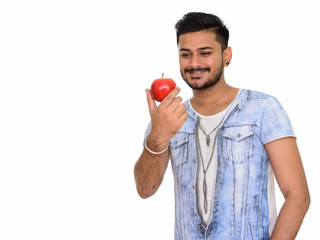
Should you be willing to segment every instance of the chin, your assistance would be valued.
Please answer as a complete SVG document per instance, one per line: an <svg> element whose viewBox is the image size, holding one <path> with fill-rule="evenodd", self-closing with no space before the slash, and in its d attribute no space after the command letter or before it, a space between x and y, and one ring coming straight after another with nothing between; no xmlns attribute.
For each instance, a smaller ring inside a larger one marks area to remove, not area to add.
<svg viewBox="0 0 320 240"><path fill-rule="evenodd" d="M187 80L186 82L190 88L194 89L195 90L199 90L203 88L205 84L204 82L200 82L199 80Z"/></svg>
<svg viewBox="0 0 320 240"><path fill-rule="evenodd" d="M220 80L221 75L220 77L211 79L204 79L206 80L201 79L197 79L185 80L189 87L193 89L194 90L200 90L207 89L216 85Z"/></svg>

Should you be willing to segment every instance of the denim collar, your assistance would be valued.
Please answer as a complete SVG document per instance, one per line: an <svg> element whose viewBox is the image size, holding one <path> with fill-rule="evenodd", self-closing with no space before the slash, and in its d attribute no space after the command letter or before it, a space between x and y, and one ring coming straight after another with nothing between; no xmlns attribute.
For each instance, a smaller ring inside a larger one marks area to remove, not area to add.
<svg viewBox="0 0 320 240"><path fill-rule="evenodd" d="M242 109L247 105L247 103L249 92L247 89L241 89L239 94L237 98L233 101L237 101L238 99L239 104L239 108Z"/></svg>
<svg viewBox="0 0 320 240"><path fill-rule="evenodd" d="M189 100L184 103L186 106L186 111L189 116L189 117L186 122L181 128L179 132L181 132L191 134L195 134L196 130L195 127L195 123L198 119L197 115L191 107L190 105L190 101ZM243 109L247 104L248 97L249 91L245 89L240 89L240 91L238 95L233 101L230 106L225 116L225 120L231 112L237 107L241 109Z"/></svg>

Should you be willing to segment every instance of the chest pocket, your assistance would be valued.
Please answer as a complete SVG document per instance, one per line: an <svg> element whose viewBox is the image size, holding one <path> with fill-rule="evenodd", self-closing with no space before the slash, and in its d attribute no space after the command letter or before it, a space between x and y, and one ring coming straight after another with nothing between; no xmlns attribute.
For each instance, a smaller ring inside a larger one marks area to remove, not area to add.
<svg viewBox="0 0 320 240"><path fill-rule="evenodd" d="M185 163L189 160L187 158L188 144L189 138L189 134L181 133L177 133L170 141L170 156L173 166L176 167Z"/></svg>
<svg viewBox="0 0 320 240"><path fill-rule="evenodd" d="M253 127L250 125L244 125L242 126L234 126L225 128L222 133L223 141L223 155L225 159L231 160L236 163L243 163L244 161L252 156L253 148Z"/></svg>

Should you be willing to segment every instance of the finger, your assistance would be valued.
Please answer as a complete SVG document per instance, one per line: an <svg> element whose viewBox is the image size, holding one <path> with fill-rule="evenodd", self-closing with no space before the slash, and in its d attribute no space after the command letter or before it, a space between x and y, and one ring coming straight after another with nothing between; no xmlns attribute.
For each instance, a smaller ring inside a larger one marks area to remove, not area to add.
<svg viewBox="0 0 320 240"><path fill-rule="evenodd" d="M177 87L171 91L162 101L161 105L166 108L167 107L169 106L178 94L180 92L180 88L178 87Z"/></svg>
<svg viewBox="0 0 320 240"><path fill-rule="evenodd" d="M176 96L178 97L175 97L171 103L167 108L169 110L170 110L173 114L176 110L180 105L182 101L182 98L180 96Z"/></svg>
<svg viewBox="0 0 320 240"><path fill-rule="evenodd" d="M149 89L146 89L145 91L147 95L147 99L149 111L149 112L151 116L152 111L157 107L155 102L153 98L152 97L151 93Z"/></svg>
<svg viewBox="0 0 320 240"><path fill-rule="evenodd" d="M185 104L182 104L178 106L174 112L178 117L179 118L180 118L182 114L186 111L186 107Z"/></svg>
<svg viewBox="0 0 320 240"><path fill-rule="evenodd" d="M186 120L187 120L189 116L188 116L187 112L184 112L180 117L178 120L179 124L182 126Z"/></svg>

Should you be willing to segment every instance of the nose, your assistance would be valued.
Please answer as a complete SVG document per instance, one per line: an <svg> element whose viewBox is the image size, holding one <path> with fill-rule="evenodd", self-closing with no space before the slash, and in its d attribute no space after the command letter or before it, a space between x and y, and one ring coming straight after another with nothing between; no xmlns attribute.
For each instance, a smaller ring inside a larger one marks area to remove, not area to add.
<svg viewBox="0 0 320 240"><path fill-rule="evenodd" d="M197 68L201 66L201 60L196 54L194 55L190 58L189 66L193 68Z"/></svg>

